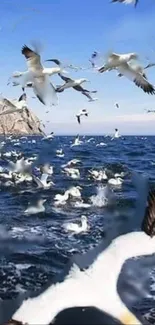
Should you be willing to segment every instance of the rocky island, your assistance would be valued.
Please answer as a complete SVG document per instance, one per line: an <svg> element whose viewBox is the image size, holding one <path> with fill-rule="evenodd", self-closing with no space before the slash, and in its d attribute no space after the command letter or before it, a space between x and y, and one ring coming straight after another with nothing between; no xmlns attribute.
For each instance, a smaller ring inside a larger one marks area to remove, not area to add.
<svg viewBox="0 0 155 325"><path fill-rule="evenodd" d="M40 121L36 115L28 108L26 108L21 111L5 115L1 115L0 118L0 134L7 135L7 134L20 135L44 135L44 133L42 129L41 130L41 125ZM12 100L12 101L2 97L0 99L0 114L6 110L11 109L13 103L14 106L17 102Z"/></svg>

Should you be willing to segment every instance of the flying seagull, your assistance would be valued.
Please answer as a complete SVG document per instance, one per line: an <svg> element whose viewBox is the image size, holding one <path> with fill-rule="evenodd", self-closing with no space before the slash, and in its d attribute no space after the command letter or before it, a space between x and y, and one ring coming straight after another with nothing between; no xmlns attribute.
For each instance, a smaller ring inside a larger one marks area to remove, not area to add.
<svg viewBox="0 0 155 325"><path fill-rule="evenodd" d="M80 124L81 122L80 117L83 116L87 116L88 118L88 113L86 109L82 109L82 111L81 109L77 115L76 115L78 123Z"/></svg>
<svg viewBox="0 0 155 325"><path fill-rule="evenodd" d="M128 4L134 4L135 6L136 7L139 1L140 0L113 0L110 2L115 3L113 2L118 2Z"/></svg>
<svg viewBox="0 0 155 325"><path fill-rule="evenodd" d="M6 99L3 100L4 105L3 108L8 106L12 107L10 109L6 110L1 113L0 112L0 116L6 115L18 112L22 112L25 109L27 109L26 96L25 92L24 94L22 94L19 98L17 103L15 104L14 104L8 100Z"/></svg>
<svg viewBox="0 0 155 325"><path fill-rule="evenodd" d="M118 108L119 108L119 104L117 103L115 103L115 107Z"/></svg>
<svg viewBox="0 0 155 325"><path fill-rule="evenodd" d="M147 79L147 77L144 71L145 69L150 68L148 66L143 68L142 66L136 63L136 64L132 62L128 62L129 67L135 71L135 73L139 73L140 74L146 79ZM124 75L120 73L119 72L118 77L122 77Z"/></svg>
<svg viewBox="0 0 155 325"><path fill-rule="evenodd" d="M80 85L85 82L89 82L90 81L84 78L74 80L70 78L66 77L59 73L60 74L58 74L63 81L65 81L65 82L62 86L58 86L56 89L57 92L62 92L66 89L68 88L72 88L76 90L77 91L79 91L89 99L89 101L93 101L97 99L96 98L92 98L90 94L92 93L96 93L98 91L90 91L85 89Z"/></svg>
<svg viewBox="0 0 155 325"><path fill-rule="evenodd" d="M28 70L26 72L22 72L13 75L13 77L21 77L21 81L22 89L24 90L26 85L29 81L33 83L33 90L35 94L41 103L45 105L49 104L52 105L56 105L57 103L57 97L56 92L54 87L51 83L49 79L48 75L43 73L43 69L44 69L41 63L41 59L39 54L31 49L25 45L24 45L22 49L22 53L25 57L27 61Z"/></svg>
<svg viewBox="0 0 155 325"><path fill-rule="evenodd" d="M139 87L145 92L149 94L155 94L155 90L153 85L148 82L146 78L140 70L140 68L136 68L132 66L130 61L138 58L137 54L135 53L121 54L112 53L108 56L106 64L98 69L99 72L102 73L106 71L109 71L117 69L118 72L120 77L120 74L126 77L135 83L135 85Z"/></svg>

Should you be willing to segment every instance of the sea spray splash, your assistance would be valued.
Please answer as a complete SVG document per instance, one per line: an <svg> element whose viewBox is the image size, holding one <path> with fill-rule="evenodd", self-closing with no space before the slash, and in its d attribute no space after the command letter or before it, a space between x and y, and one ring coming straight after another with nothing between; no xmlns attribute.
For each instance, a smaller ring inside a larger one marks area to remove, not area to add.
<svg viewBox="0 0 155 325"><path fill-rule="evenodd" d="M90 199L93 205L95 206L102 207L107 205L110 197L111 197L111 193L109 192L111 192L108 186L99 186L97 189L97 195L93 195Z"/></svg>

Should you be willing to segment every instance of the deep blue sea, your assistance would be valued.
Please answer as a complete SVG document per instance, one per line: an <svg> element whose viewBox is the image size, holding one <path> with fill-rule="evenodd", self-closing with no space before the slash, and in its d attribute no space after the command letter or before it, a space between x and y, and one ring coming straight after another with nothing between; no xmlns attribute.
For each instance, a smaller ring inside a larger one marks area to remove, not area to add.
<svg viewBox="0 0 155 325"><path fill-rule="evenodd" d="M5 142L1 151L0 166L7 168L8 162L13 158L5 158L4 153L14 150L18 152L23 152L26 158L37 155L37 159L33 165L33 173L39 176L39 172L35 168L47 162L51 164L54 168L54 173L50 178L56 185L47 190L42 190L38 189L35 183L24 183L14 186L4 186L3 182L0 177L0 295L0 299L9 299L17 296L18 293L27 290L37 290L57 273L61 272L71 256L79 252L85 252L91 248L96 246L104 237L108 231L110 224L114 227L118 221L122 223L134 213L136 200L136 192L131 180L131 172L135 170L141 173L149 176L151 185L155 183L155 137L139 136L128 136L113 140L109 137L96 136L89 142L86 141L92 137L81 137L83 144L75 147L70 147L75 137L69 136L55 136L53 140L42 141L41 137L15 138L10 139L4 138L1 140ZM102 190L99 188L106 186L106 181L100 182L90 179L88 170L93 169L98 169L107 168L107 174L111 177L116 173L124 172L125 174L122 186L111 188L114 199L105 206L101 204L102 199ZM85 202L89 203L92 196L97 196L97 200L94 200L90 207L86 209L82 208L75 208L68 204L59 208L54 206L54 196L58 193L63 194L67 189L74 185L80 185L82 188L82 197ZM62 226L65 222L79 222L82 214L87 215L90 228L88 232L74 235L65 232ZM77 165L80 172L80 179L74 180L66 176L62 171L62 165L74 158L80 159L81 163ZM45 205L46 209L44 213L28 216L24 214L29 202L32 203L41 198L47 198ZM64 157L57 157L56 150L62 148L64 152ZM99 146L95 146L102 142L107 145ZM153 271L153 267L149 271Z"/></svg>

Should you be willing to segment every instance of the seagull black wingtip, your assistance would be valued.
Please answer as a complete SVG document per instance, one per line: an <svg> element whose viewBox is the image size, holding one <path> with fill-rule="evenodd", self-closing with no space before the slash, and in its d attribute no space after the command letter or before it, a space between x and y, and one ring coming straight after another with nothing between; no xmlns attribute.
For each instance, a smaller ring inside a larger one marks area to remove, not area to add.
<svg viewBox="0 0 155 325"><path fill-rule="evenodd" d="M26 46L28 45L23 44L25 45L23 46L21 51L23 55L24 53L25 55L25 50L29 50L30 49Z"/></svg>

